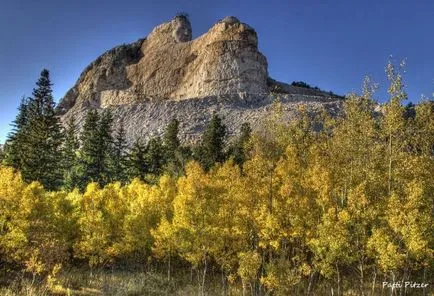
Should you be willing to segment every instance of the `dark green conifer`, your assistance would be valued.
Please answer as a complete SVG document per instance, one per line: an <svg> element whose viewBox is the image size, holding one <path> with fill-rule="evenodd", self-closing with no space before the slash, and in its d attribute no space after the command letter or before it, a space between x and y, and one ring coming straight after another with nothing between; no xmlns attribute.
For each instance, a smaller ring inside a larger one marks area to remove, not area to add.
<svg viewBox="0 0 434 296"><path fill-rule="evenodd" d="M102 112L101 116L96 110L89 110L84 123L81 135L81 147L79 155L80 171L79 169L81 188L83 189L89 182L96 182L103 186L111 181L110 161L113 154L112 117L110 110L107 109Z"/></svg>
<svg viewBox="0 0 434 296"><path fill-rule="evenodd" d="M59 188L62 182L62 172L61 165L62 157L61 148L63 140L60 121L56 115L54 110L55 104L53 99L50 79L48 70L44 69L41 73L40 77L36 84L37 86L33 91L33 95L29 100L26 109L27 117L25 125L22 131L22 144L20 144L22 150L21 161L19 168L23 176L26 181L40 181L46 189L53 190Z"/></svg>
<svg viewBox="0 0 434 296"><path fill-rule="evenodd" d="M234 160L238 165L242 165L245 161L247 157L246 154L246 145L249 140L251 136L252 131L249 123L243 123L240 129L240 133L238 137L234 142L230 148L229 150L229 154Z"/></svg>
<svg viewBox="0 0 434 296"><path fill-rule="evenodd" d="M78 164L78 156L79 142L76 129L77 129L74 116L73 116L67 121L64 133L64 143L62 151L63 155L64 185L65 189L71 190L79 185Z"/></svg>
<svg viewBox="0 0 434 296"><path fill-rule="evenodd" d="M110 163L113 156L113 141L112 130L113 118L110 109L106 109L102 112L98 128L99 148L99 152L101 168L100 175L100 180L99 182L102 186L112 181L112 173Z"/></svg>
<svg viewBox="0 0 434 296"><path fill-rule="evenodd" d="M5 157L4 149L4 145L1 145L0 143L0 165L1 165Z"/></svg>
<svg viewBox="0 0 434 296"><path fill-rule="evenodd" d="M176 119L172 119L168 125L165 131L163 138L163 143L165 154L165 166L164 170L168 173L173 176L179 176L182 174L184 166L190 157L191 153L188 153L185 147L182 147L178 136L179 130L179 121Z"/></svg>
<svg viewBox="0 0 434 296"><path fill-rule="evenodd" d="M179 129L179 121L176 119L172 119L168 125L165 131L163 138L163 143L166 155L166 158L167 162L172 162L176 161L175 156L177 150L179 149L180 145L180 141L178 137Z"/></svg>
<svg viewBox="0 0 434 296"><path fill-rule="evenodd" d="M23 97L20 104L18 108L18 113L15 119L11 124L12 130L9 134L4 147L3 148L3 158L2 162L6 165L18 169L22 166L23 152L22 148L24 144L23 139L24 141L23 133L28 120L28 99Z"/></svg>
<svg viewBox="0 0 434 296"><path fill-rule="evenodd" d="M155 176L159 176L162 172L163 167L165 163L165 157L164 152L163 143L160 137L154 137L149 140L149 141L146 146L146 152L147 172L150 174Z"/></svg>
<svg viewBox="0 0 434 296"><path fill-rule="evenodd" d="M195 155L196 159L200 162L205 169L211 168L215 163L219 163L224 161L226 157L224 151L226 136L226 126L222 123L222 119L218 116L214 114L203 135L200 144L196 150Z"/></svg>
<svg viewBox="0 0 434 296"><path fill-rule="evenodd" d="M101 161L103 160L100 154L99 139L99 134L98 127L100 118L98 112L92 109L87 113L83 127L80 137L81 143L81 147L79 153L79 166L80 186L82 189L90 182L99 182L102 169Z"/></svg>
<svg viewBox="0 0 434 296"><path fill-rule="evenodd" d="M146 154L146 146L142 143L140 139L136 139L131 149L128 154L127 159L127 174L130 179L138 178L142 180L145 180L146 175L148 171L147 165Z"/></svg>
<svg viewBox="0 0 434 296"><path fill-rule="evenodd" d="M128 164L127 163L127 144L124 126L123 122L121 122L118 129L116 131L113 142L113 151L112 156L110 161L111 163L111 179L114 181L120 181L123 185L127 180L127 172L126 172Z"/></svg>

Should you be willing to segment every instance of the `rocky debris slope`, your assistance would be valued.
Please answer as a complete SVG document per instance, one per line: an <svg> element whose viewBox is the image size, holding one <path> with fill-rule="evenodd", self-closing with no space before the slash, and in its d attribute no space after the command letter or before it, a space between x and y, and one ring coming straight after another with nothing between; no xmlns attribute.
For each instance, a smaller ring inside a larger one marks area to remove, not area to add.
<svg viewBox="0 0 434 296"><path fill-rule="evenodd" d="M339 107L341 100L320 91L295 87L268 78L266 58L258 51L258 38L254 30L234 17L227 17L217 23L205 34L192 41L192 27L187 17L178 16L168 22L156 27L147 37L131 44L117 47L107 52L98 58L86 68L72 89L68 91L58 106L58 111L64 120L74 115L81 124L89 108L103 109L108 108L112 109L117 123L123 120L130 143L135 138L161 134L167 124L173 117L181 121L181 136L188 141L195 141L199 135L214 111L224 118L230 133L234 133L242 123L248 121L255 127L270 110L276 93L278 93L287 117L291 117L296 104L307 103L313 111L325 106L332 111Z"/></svg>

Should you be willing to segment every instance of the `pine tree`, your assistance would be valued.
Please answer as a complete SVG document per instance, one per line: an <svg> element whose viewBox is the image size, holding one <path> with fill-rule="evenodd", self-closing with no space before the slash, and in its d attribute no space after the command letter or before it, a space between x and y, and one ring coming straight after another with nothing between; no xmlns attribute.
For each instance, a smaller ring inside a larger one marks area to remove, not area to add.
<svg viewBox="0 0 434 296"><path fill-rule="evenodd" d="M111 174L110 161L113 156L113 144L112 127L113 119L111 111L109 109L105 109L102 113L99 124L98 129L99 153L101 161L100 163L101 165L100 179L99 183L102 185L108 184L112 181Z"/></svg>
<svg viewBox="0 0 434 296"><path fill-rule="evenodd" d="M80 188L84 189L87 184L91 182L96 182L102 186L110 182L110 178L111 174L110 169L110 160L113 152L112 147L113 142L112 133L112 118L110 110L105 110L100 116L96 110L89 110L88 114L87 114L81 135L81 148L79 153L80 173Z"/></svg>
<svg viewBox="0 0 434 296"><path fill-rule="evenodd" d="M243 123L240 129L240 134L233 144L231 148L230 146L229 152L229 156L230 154L233 158L236 164L241 165L244 163L247 157L245 149L246 149L246 145L250 139L251 137L251 133L252 131L249 123Z"/></svg>
<svg viewBox="0 0 434 296"><path fill-rule="evenodd" d="M163 167L165 163L165 157L164 153L163 144L160 137L155 137L150 139L146 146L146 155L147 169L148 173L153 175L155 176L159 176L162 172Z"/></svg>
<svg viewBox="0 0 434 296"><path fill-rule="evenodd" d="M65 128L64 132L65 138L64 137L63 154L63 159L64 181L64 187L69 190L71 190L78 185L78 171L77 173L78 163L77 154L79 147L79 142L76 130L76 125L74 115L68 121Z"/></svg>
<svg viewBox="0 0 434 296"><path fill-rule="evenodd" d="M4 164L13 167L17 169L21 167L23 158L22 153L23 149L23 137L24 129L27 123L28 117L28 99L23 97L20 104L18 108L18 113L15 120L11 123L12 130L7 139L5 144L4 151Z"/></svg>
<svg viewBox="0 0 434 296"><path fill-rule="evenodd" d="M168 125L165 131L163 138L163 142L166 154L166 158L168 162L173 162L176 160L176 156L175 156L177 151L180 146L180 141L178 137L179 129L179 121L176 119L172 119Z"/></svg>
<svg viewBox="0 0 434 296"><path fill-rule="evenodd" d="M41 73L39 80L36 84L37 86L33 91L33 96L29 100L27 108L27 118L25 127L23 131L22 163L19 167L26 181L39 181L49 190L57 189L61 184L62 180L61 160L62 155L60 151L63 138L60 121L56 115L54 110L55 104L53 99L50 79L48 70L44 69Z"/></svg>
<svg viewBox="0 0 434 296"><path fill-rule="evenodd" d="M148 165L146 158L146 146L142 143L140 139L136 139L127 157L127 174L129 179L138 178L143 181L148 171L147 165Z"/></svg>
<svg viewBox="0 0 434 296"><path fill-rule="evenodd" d="M127 167L127 144L125 135L125 131L123 122L121 122L115 134L113 144L113 151L111 159L111 171L112 175L111 179L115 181L120 181L123 185L127 180L127 175L126 171Z"/></svg>
<svg viewBox="0 0 434 296"><path fill-rule="evenodd" d="M173 176L179 176L183 174L186 165L191 158L192 152L190 146L182 146L178 136L179 132L179 121L176 119L172 119L166 129L163 138L163 145L165 156L165 166L164 171L168 173Z"/></svg>
<svg viewBox="0 0 434 296"><path fill-rule="evenodd" d="M1 165L5 157L4 146L5 145L0 144L0 165Z"/></svg>
<svg viewBox="0 0 434 296"><path fill-rule="evenodd" d="M97 127L99 123L99 113L95 110L91 109L87 113L83 127L80 137L81 143L81 148L79 152L79 162L80 188L83 189L87 186L88 183L99 180L99 176L101 169L100 158L98 157L99 151L99 145L98 138Z"/></svg>
<svg viewBox="0 0 434 296"><path fill-rule="evenodd" d="M225 156L224 149L226 137L226 126L222 123L222 119L218 116L214 114L204 133L200 144L195 154L197 159L205 169L211 168L215 163L225 161Z"/></svg>

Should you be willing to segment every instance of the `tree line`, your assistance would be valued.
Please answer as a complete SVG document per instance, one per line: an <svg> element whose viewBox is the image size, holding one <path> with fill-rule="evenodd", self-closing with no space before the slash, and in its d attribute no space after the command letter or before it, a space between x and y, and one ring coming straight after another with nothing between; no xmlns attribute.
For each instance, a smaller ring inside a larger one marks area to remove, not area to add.
<svg viewBox="0 0 434 296"><path fill-rule="evenodd" d="M429 283L433 269L434 126L434 103L428 100L405 109L401 102L406 98L400 70L389 63L386 70L390 84L390 100L379 107L373 98L375 87L366 79L361 95L351 94L344 102L341 116L333 117L324 111L312 115L304 105L299 105L297 116L293 121L283 122L279 102L261 128L252 134L247 124L231 148L224 148L225 129L220 118L214 115L196 148L183 147L176 136L179 123L172 121L162 139L151 139L145 146L137 140L126 158L137 164L125 169L121 160L125 155L119 152L124 145L121 129L111 140L105 127L110 122L108 113L90 112L83 127L80 146L65 131L63 149L70 146L70 158L78 158L77 169L69 171L71 180L78 176L88 178L74 190L61 186L59 191L40 185L52 178L53 172L34 183L25 177L32 169L18 170L4 166L0 168L0 261L6 265L20 267L36 276L50 274L64 265L87 263L91 270L124 262L147 264L164 264L169 281L175 270L190 267L197 275L198 293L205 296L210 270L218 270L221 274L221 288L224 296L240 285L243 295L342 295L346 294L377 295L386 292L382 282L414 281ZM14 142L19 138L19 115L15 123ZM109 179L116 172L127 173L124 178ZM397 289L388 289L387 293L393 295L407 292Z"/></svg>
<svg viewBox="0 0 434 296"><path fill-rule="evenodd" d="M113 127L113 117L109 108L100 112L91 108L86 115L80 134L75 119L72 115L63 127L56 113L48 70L43 70L31 97L22 99L16 118L12 124L13 128L7 139L2 156L3 164L19 170L25 182L38 181L48 190L64 189L69 190L76 188L83 190L90 182L95 182L102 186L112 182L119 181L123 184L137 177L151 183L155 182L163 172L168 172L172 175L180 175L189 160L194 159L200 162L204 168L208 169L217 162L222 162L232 156L238 164L244 160L243 145L250 136L251 130L248 123L242 125L240 137L234 141L231 146L226 147L227 137L227 130L220 117L214 114L204 132L201 142L193 146L182 145L178 136L179 130L179 122L175 117L169 123L162 138L153 136L146 142L138 137L130 147L127 142L124 126L122 122L115 131Z"/></svg>

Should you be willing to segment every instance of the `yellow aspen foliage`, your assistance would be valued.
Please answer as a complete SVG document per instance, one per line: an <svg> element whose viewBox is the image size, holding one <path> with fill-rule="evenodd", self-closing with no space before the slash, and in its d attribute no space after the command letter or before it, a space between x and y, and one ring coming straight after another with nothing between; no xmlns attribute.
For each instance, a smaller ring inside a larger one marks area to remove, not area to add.
<svg viewBox="0 0 434 296"><path fill-rule="evenodd" d="M252 230L251 240L252 250L259 246L264 249L269 247L274 248L278 245L279 235L277 221L274 212L277 206L276 201L279 190L279 180L275 173L275 168L279 159L274 155L271 156L261 152L266 147L258 147L253 152L252 158L244 164L243 171L245 176L243 180L244 184L247 210L245 218ZM260 141L258 138L253 141Z"/></svg>
<svg viewBox="0 0 434 296"><path fill-rule="evenodd" d="M379 267L385 272L392 272L397 270L403 266L405 262L405 255L399 247L394 241L390 233L387 229L377 227L373 229L372 234L368 242L368 249L372 257L375 257Z"/></svg>
<svg viewBox="0 0 434 296"><path fill-rule="evenodd" d="M245 225L246 220L244 219L249 210L245 208L245 204L243 202L246 198L239 167L231 160L221 165L211 172L212 183L218 194L218 209L215 213L216 217L216 236L215 247L212 251L212 255L225 274L235 273L238 260L237 256L237 252L245 250L249 248L249 227Z"/></svg>
<svg viewBox="0 0 434 296"><path fill-rule="evenodd" d="M433 224L433 217L429 214L432 210L432 204L429 197L420 182L412 181L407 184L405 195L401 198L395 193L390 197L386 214L386 218L390 227L391 231L398 240L403 243L401 247L403 248L414 264L418 263L425 267L432 262L434 253L430 246L433 242L433 238L429 234L434 232Z"/></svg>
<svg viewBox="0 0 434 296"><path fill-rule="evenodd" d="M219 197L211 186L209 178L201 167L197 162L189 162L186 167L186 175L178 180L178 192L174 200L174 210L173 223L179 244L178 249L181 256L195 266L206 264L209 259L209 255L214 247L214 241L216 238L216 218L214 214L218 211L218 201Z"/></svg>
<svg viewBox="0 0 434 296"><path fill-rule="evenodd" d="M315 256L315 262L321 274L328 278L330 278L334 273L339 271L335 270L336 264L347 264L352 262L351 246L350 233L348 227L350 221L350 217L347 211L343 210L338 212L335 209L331 208L322 216L322 221L318 227L318 236L312 239L309 243Z"/></svg>
<svg viewBox="0 0 434 296"><path fill-rule="evenodd" d="M10 261L16 261L20 262L23 258L24 254L20 251L26 246L27 240L26 231L29 225L27 218L31 210L31 209L21 202L23 199L23 193L26 186L23 182L20 175L10 168L0 166L0 252L3 260Z"/></svg>
<svg viewBox="0 0 434 296"><path fill-rule="evenodd" d="M166 219L172 217L172 202L177 192L176 183L171 177L165 175L161 177L158 184L151 186L144 183L138 179L133 180L123 191L124 199L127 204L127 215L125 216L123 246L128 253L132 253L139 254L142 258L150 255L153 242L151 230L156 229L162 218Z"/></svg>
<svg viewBox="0 0 434 296"><path fill-rule="evenodd" d="M172 257L176 256L178 251L178 245L177 238L173 224L168 221L166 217L163 216L160 222L157 227L150 230L151 235L153 240L152 253L157 259L165 259L167 263L167 275L169 282L171 279L172 268L171 265Z"/></svg>
<svg viewBox="0 0 434 296"><path fill-rule="evenodd" d="M408 139L406 131L406 123L404 115L404 108L402 105L402 101L407 98L404 88L402 72L405 62L403 61L398 68L390 61L386 67L386 71L387 77L390 83L388 90L390 97L389 101L384 105L383 112L383 117L381 121L382 126L383 138L387 145L384 150L384 154L387 167L387 177L388 195L391 195L395 185L399 185L399 182L395 182L395 177L397 165L402 151L408 144Z"/></svg>
<svg viewBox="0 0 434 296"><path fill-rule="evenodd" d="M424 101L418 104L415 108L415 115L412 132L411 136L413 149L413 153L426 157L431 157L431 162L434 148L433 146L434 140L434 101L432 100L430 101Z"/></svg>
<svg viewBox="0 0 434 296"><path fill-rule="evenodd" d="M68 250L74 238L74 227L66 228L63 222L70 217L72 210L68 202L63 200L65 194L60 192L45 192L41 185L35 181L28 185L23 182L19 174L15 173L11 168L0 167L0 204L2 208L0 212L0 249L4 260L17 263L34 275L49 271L56 264L64 261L69 257ZM71 221L66 223L75 224Z"/></svg>
<svg viewBox="0 0 434 296"><path fill-rule="evenodd" d="M160 259L165 258L169 258L175 255L177 250L177 244L173 226L164 216L156 229L151 229L151 234L154 241L152 249L153 253L156 257Z"/></svg>
<svg viewBox="0 0 434 296"><path fill-rule="evenodd" d="M302 269L294 268L294 263L290 260L280 257L282 258L277 258L266 264L265 269L266 275L261 277L261 283L266 287L268 292L273 293L273 295L282 295L280 296L290 295L293 290L294 286L298 284L301 280L304 274Z"/></svg>
<svg viewBox="0 0 434 296"><path fill-rule="evenodd" d="M276 169L276 174L282 181L279 191L279 195L280 199L276 201L276 211L283 231L282 235L291 240L300 240L305 241L312 237L312 230L317 223L318 219L319 211L316 200L316 193L310 187L307 173L308 167L309 157L302 154L297 148L290 144L287 148L284 157L279 163Z"/></svg>
<svg viewBox="0 0 434 296"><path fill-rule="evenodd" d="M79 231L79 237L75 245L75 255L79 258L88 260L90 266L104 265L116 259L116 257L121 256L118 245L123 237L122 232L123 218L125 214L124 202L120 198L119 192L120 188L120 183L110 184L101 190L97 183L90 183L87 187L83 195L80 205L80 218L78 219Z"/></svg>
<svg viewBox="0 0 434 296"><path fill-rule="evenodd" d="M261 265L261 261L262 261L261 257L257 252L253 251L249 251L245 252L241 252L238 254L239 260L238 274L242 280L243 286L243 291L244 293L248 285L252 291L253 290L254 284L258 275L259 269Z"/></svg>

